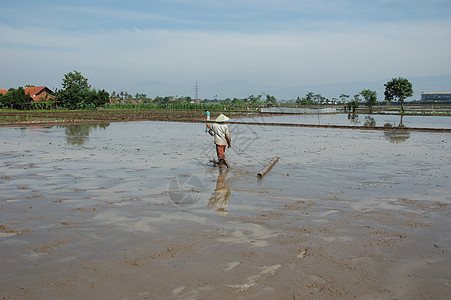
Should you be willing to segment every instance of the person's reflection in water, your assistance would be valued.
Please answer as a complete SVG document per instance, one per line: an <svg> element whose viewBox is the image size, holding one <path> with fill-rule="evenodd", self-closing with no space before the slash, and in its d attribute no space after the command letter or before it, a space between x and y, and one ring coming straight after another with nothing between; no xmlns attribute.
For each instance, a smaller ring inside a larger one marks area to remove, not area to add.
<svg viewBox="0 0 451 300"><path fill-rule="evenodd" d="M219 174L217 180L216 187L213 196L209 200L208 207L214 207L217 214L224 216L228 214L229 212L225 210L229 202L231 195L231 190L226 187L226 181L227 175L229 170L223 171L222 168L219 168Z"/></svg>

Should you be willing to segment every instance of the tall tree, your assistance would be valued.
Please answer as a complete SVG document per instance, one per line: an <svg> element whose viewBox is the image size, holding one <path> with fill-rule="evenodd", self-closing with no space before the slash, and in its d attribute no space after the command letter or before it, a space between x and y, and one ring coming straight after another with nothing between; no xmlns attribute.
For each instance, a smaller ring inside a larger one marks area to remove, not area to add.
<svg viewBox="0 0 451 300"><path fill-rule="evenodd" d="M296 100L296 103L299 105L309 105L310 103L306 97L301 98L298 96Z"/></svg>
<svg viewBox="0 0 451 300"><path fill-rule="evenodd" d="M311 103L315 100L314 99L315 96L313 92L310 92L306 94L305 97L307 101L307 102Z"/></svg>
<svg viewBox="0 0 451 300"><path fill-rule="evenodd" d="M277 104L277 101L275 97L270 95L266 95L266 104L270 106Z"/></svg>
<svg viewBox="0 0 451 300"><path fill-rule="evenodd" d="M323 97L321 94L318 94L314 95L315 102L318 103L323 104L326 100L327 102L327 98Z"/></svg>
<svg viewBox="0 0 451 300"><path fill-rule="evenodd" d="M347 107L349 112L350 112L352 111L353 115L358 107L358 102L360 102L356 100L356 96L355 99L352 100L347 103Z"/></svg>
<svg viewBox="0 0 451 300"><path fill-rule="evenodd" d="M70 72L64 75L62 82L63 89L57 92L56 98L62 106L71 109L80 109L84 108L84 102L83 93L91 87L88 83L88 79L82 76L81 72L73 71L75 72Z"/></svg>
<svg viewBox="0 0 451 300"><path fill-rule="evenodd" d="M346 102L346 98L347 99L351 96L346 94L342 94L338 97L342 100L340 101L344 103Z"/></svg>
<svg viewBox="0 0 451 300"><path fill-rule="evenodd" d="M70 89L75 91L79 91L83 90L88 89L91 87L88 83L88 79L84 77L83 77L81 73L77 71L73 71L68 73L64 75L62 86L63 86L63 89Z"/></svg>
<svg viewBox="0 0 451 300"><path fill-rule="evenodd" d="M384 94L385 96L385 100L389 101L396 100L396 99L400 102L401 106L401 112L405 112L404 111L403 103L405 99L413 95L413 90L412 85L407 79L400 77L396 78L394 78L390 81L383 85L385 86L385 90Z"/></svg>
<svg viewBox="0 0 451 300"><path fill-rule="evenodd" d="M109 100L109 93L103 90L101 91L91 90L90 87L91 87L88 83L88 79L82 76L80 72L75 71L65 74L62 83L63 89L57 92L56 98L61 104L63 106L70 109L93 109L108 102Z"/></svg>
<svg viewBox="0 0 451 300"><path fill-rule="evenodd" d="M377 95L376 91L368 90L370 89L366 89L362 91L361 90L360 95L364 98L365 102L365 104L369 109L370 114L372 111L373 106L376 104L377 100Z"/></svg>
<svg viewBox="0 0 451 300"><path fill-rule="evenodd" d="M357 103L361 102L360 95L361 94L355 94L354 97L353 101L357 102Z"/></svg>
<svg viewBox="0 0 451 300"><path fill-rule="evenodd" d="M257 96L252 95L248 97L248 101L250 102L251 106L258 106L259 103L262 96L263 95L259 95Z"/></svg>

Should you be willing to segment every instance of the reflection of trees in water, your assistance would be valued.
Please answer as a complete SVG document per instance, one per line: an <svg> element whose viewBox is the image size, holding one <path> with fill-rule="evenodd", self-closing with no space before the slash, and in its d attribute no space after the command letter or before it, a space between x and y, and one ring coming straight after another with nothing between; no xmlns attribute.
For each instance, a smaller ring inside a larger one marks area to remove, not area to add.
<svg viewBox="0 0 451 300"><path fill-rule="evenodd" d="M108 123L103 123L101 124L78 124L63 126L65 128L65 132L67 137L67 143L71 145L83 145L88 138L90 133L94 130L107 128L110 124Z"/></svg>
<svg viewBox="0 0 451 300"><path fill-rule="evenodd" d="M363 125L365 127L374 127L376 126L376 122L374 118L372 116L368 115L366 116L365 117L365 121ZM357 114L348 114L348 119L351 123L356 124L360 124L359 115Z"/></svg>
<svg viewBox="0 0 451 300"><path fill-rule="evenodd" d="M392 124L388 123L384 124L384 127L389 128L400 128L400 130L392 129L394 130L387 130L383 132L385 136L390 142L395 143L400 143L404 142L408 139L410 138L410 131L401 128L406 128L403 124L403 115L401 115L400 124L396 127Z"/></svg>
<svg viewBox="0 0 451 300"><path fill-rule="evenodd" d="M401 114L399 126L398 124L398 127L404 127L403 122L403 114Z"/></svg>
<svg viewBox="0 0 451 300"><path fill-rule="evenodd" d="M351 113L353 114L348 114L348 121L349 119L351 123L355 124L359 124L360 122L358 116L358 114Z"/></svg>
<svg viewBox="0 0 451 300"><path fill-rule="evenodd" d="M400 143L404 142L408 139L410 138L410 131L404 130L388 130L384 132L385 137L392 143Z"/></svg>
<svg viewBox="0 0 451 300"><path fill-rule="evenodd" d="M376 122L375 120L372 116L368 115L369 116L365 116L365 121L363 126L366 127L374 127L376 126Z"/></svg>

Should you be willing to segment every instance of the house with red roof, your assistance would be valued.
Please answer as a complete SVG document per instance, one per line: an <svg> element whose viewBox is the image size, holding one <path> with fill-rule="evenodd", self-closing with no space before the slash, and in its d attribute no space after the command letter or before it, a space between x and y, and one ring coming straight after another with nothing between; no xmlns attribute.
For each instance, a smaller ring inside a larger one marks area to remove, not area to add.
<svg viewBox="0 0 451 300"><path fill-rule="evenodd" d="M39 86L41 87L28 87L24 88L25 94L29 94L31 98L35 101L45 101L54 97L54 92L48 88L44 86ZM3 95L7 93L7 89L0 89L0 94L4 94Z"/></svg>
<svg viewBox="0 0 451 300"><path fill-rule="evenodd" d="M29 94L31 98L35 101L46 101L46 100L54 97L54 92L52 91L48 88L44 86L40 86L42 87L26 87L25 90L25 94Z"/></svg>

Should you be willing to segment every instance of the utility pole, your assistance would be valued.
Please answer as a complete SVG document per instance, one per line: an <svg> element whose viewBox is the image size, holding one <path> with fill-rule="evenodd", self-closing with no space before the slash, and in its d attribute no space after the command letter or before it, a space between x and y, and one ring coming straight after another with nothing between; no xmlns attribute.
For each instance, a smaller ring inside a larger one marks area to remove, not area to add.
<svg viewBox="0 0 451 300"><path fill-rule="evenodd" d="M198 100L198 83L196 80L194 88L195 92L195 100Z"/></svg>

